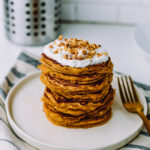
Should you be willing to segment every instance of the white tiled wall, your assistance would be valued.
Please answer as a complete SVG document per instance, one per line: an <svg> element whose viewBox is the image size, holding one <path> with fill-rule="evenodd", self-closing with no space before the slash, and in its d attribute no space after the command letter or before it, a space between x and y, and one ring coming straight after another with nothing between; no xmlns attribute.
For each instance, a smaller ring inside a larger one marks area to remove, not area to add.
<svg viewBox="0 0 150 150"><path fill-rule="evenodd" d="M150 0L61 0L62 2L62 19L65 21L77 21L82 22L82 21L86 22L115 23L120 24L118 23L125 24L137 24L145 22L150 22ZM2 1L4 0L0 0L0 21L4 20L3 19L2 10Z"/></svg>
<svg viewBox="0 0 150 150"><path fill-rule="evenodd" d="M65 21L73 21L99 22L110 23L137 24L145 22L150 22L150 0L62 0L62 19Z"/></svg>
<svg viewBox="0 0 150 150"><path fill-rule="evenodd" d="M85 3L80 3L82 4L78 5L77 10L77 20L88 21L92 21L97 22L95 21L111 22L116 22L117 6L115 5L110 5L104 4L98 5L95 3L87 4L89 3L83 4Z"/></svg>
<svg viewBox="0 0 150 150"><path fill-rule="evenodd" d="M0 0L0 22L3 21L3 5L2 0Z"/></svg>

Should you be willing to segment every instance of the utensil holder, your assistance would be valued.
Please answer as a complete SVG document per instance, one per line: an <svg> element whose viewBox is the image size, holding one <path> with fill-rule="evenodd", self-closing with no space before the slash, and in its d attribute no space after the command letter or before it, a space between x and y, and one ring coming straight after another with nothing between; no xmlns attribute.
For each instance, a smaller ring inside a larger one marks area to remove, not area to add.
<svg viewBox="0 0 150 150"><path fill-rule="evenodd" d="M55 39L58 35L60 31L60 26L61 22L60 17L61 19L61 0L4 0L5 19L5 23L6 37L11 41L18 44L31 46L32 45L42 45L47 43Z"/></svg>

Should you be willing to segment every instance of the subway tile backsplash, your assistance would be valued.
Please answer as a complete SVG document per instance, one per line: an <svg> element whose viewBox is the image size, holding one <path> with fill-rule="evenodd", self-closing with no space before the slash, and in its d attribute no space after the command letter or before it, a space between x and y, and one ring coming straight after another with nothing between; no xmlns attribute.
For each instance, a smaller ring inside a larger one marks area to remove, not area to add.
<svg viewBox="0 0 150 150"><path fill-rule="evenodd" d="M150 22L150 0L62 0L62 20L67 21L93 22L104 23L108 23L127 24L139 24L145 22Z"/></svg>
<svg viewBox="0 0 150 150"><path fill-rule="evenodd" d="M148 22L150 19L150 7L134 6L122 6L121 10L120 8L120 13L119 17L118 22L123 23L139 24L141 23Z"/></svg>
<svg viewBox="0 0 150 150"><path fill-rule="evenodd" d="M59 0L62 1L62 20L64 21L77 22L75 21L81 22L102 23L121 24L139 24L145 22L150 22L150 0ZM3 0L0 0L0 21L3 21L3 13L2 4Z"/></svg>
<svg viewBox="0 0 150 150"><path fill-rule="evenodd" d="M63 3L62 6L62 16L63 20L67 20L72 21L77 20L77 19L76 15L77 17L76 9L76 5L73 3Z"/></svg>
<svg viewBox="0 0 150 150"><path fill-rule="evenodd" d="M78 2L77 7L77 20L80 21L85 21L102 22L100 21L105 22L116 22L117 17L116 16L118 8L116 5L104 4L97 5L96 3L92 3L89 5L88 3L84 4L85 3L79 4Z"/></svg>

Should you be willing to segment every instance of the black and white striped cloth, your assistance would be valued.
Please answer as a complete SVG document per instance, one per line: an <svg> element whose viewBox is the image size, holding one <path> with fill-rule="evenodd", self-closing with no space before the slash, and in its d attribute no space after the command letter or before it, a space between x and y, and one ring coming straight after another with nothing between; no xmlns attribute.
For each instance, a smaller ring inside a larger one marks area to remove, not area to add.
<svg viewBox="0 0 150 150"><path fill-rule="evenodd" d="M27 75L27 74L37 70L37 65L41 64L40 63L38 60L38 57L33 55L28 52L24 51L22 51L18 57L14 65L10 70L6 76L3 81L0 85L0 150L37 150L37 149L28 144L21 139L16 135L15 134L10 127L8 122L5 110L5 100L10 90L15 84L15 83L23 77ZM140 133L133 141L122 148L120 149L127 150L131 149L136 150L134 149L141 150L150 150L150 137L144 127L143 129ZM150 109L150 86L142 84L142 83L135 82L135 83L141 90L145 96L149 107ZM150 112L149 112L147 117L148 117L150 121ZM120 74L121 76L121 73L115 72L119 75Z"/></svg>

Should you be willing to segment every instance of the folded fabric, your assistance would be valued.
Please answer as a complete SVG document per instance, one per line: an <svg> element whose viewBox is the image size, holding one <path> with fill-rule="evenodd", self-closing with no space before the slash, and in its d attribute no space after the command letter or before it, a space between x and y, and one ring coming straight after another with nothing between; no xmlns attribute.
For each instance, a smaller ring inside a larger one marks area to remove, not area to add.
<svg viewBox="0 0 150 150"><path fill-rule="evenodd" d="M0 85L0 150L37 150L37 148L35 148L30 145L21 139L14 133L9 125L6 114L5 107L5 102L7 95L12 87L23 77L27 75L29 73L33 72L37 70L37 65L41 64L40 63L38 60L38 57L28 52L24 51L22 51L18 57L14 65L10 70L6 76L3 81ZM122 148L120 149L126 150L131 149L135 149L150 150L150 137L147 132L145 128L143 128L143 129L137 137L130 143L126 145ZM149 109L150 107L150 86L141 83L135 82L134 82L140 89L143 94L144 94L148 104ZM148 117L150 121L150 112L148 112ZM122 73L116 72L119 75L123 75Z"/></svg>

